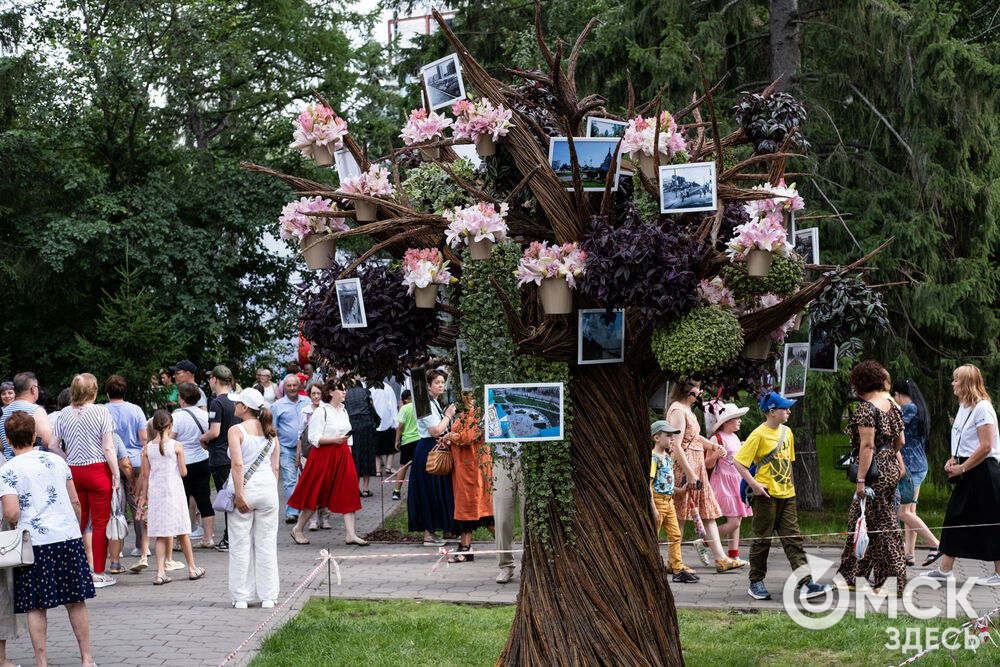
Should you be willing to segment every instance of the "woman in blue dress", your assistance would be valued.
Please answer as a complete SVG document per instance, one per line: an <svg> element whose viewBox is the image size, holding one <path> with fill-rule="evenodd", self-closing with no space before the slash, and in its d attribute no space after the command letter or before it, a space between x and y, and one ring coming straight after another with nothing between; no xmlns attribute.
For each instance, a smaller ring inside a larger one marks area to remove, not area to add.
<svg viewBox="0 0 1000 667"><path fill-rule="evenodd" d="M439 370L433 370L427 373L428 392L430 399L431 414L418 419L418 429L420 437L413 456L408 493L408 531L424 530L424 546L442 546L446 541L434 534L440 530L445 537L454 532L454 497L451 476L432 475L426 471L427 456L440 437L449 431L456 411L454 404L442 409L438 400L445 390L447 374Z"/></svg>
<svg viewBox="0 0 1000 667"><path fill-rule="evenodd" d="M906 470L899 483L900 503L898 517L905 527L904 552L908 566L915 566L914 552L918 534L932 547L922 565L926 567L933 563L940 557L939 542L916 512L920 487L928 472L928 464L925 451L925 443L930 430L929 414L926 403L916 383L912 380L896 380L892 386L893 397L900 407L903 414L905 443L901 451Z"/></svg>

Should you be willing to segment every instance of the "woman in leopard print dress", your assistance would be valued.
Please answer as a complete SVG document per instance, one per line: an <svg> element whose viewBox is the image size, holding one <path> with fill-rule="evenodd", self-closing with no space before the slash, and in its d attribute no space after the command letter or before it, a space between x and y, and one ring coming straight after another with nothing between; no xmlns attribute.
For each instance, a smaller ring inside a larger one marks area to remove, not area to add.
<svg viewBox="0 0 1000 667"><path fill-rule="evenodd" d="M876 362L869 360L857 364L850 373L850 381L861 402L851 416L845 431L850 439L852 456L859 460L859 480L849 514L848 525L852 530L860 515L861 509L858 500L865 495L864 475L874 457L880 474L872 486L876 497L866 500L866 523L870 536L870 542L864 558L860 561L855 557L853 534L848 537L838 571L850 586L854 586L856 579L871 576L871 584L878 589L891 577L896 578L896 593L901 596L907 581L903 544L894 508L893 497L903 469L902 459L899 452L904 442L904 425L900 409L887 398L885 391L889 378L887 371Z"/></svg>

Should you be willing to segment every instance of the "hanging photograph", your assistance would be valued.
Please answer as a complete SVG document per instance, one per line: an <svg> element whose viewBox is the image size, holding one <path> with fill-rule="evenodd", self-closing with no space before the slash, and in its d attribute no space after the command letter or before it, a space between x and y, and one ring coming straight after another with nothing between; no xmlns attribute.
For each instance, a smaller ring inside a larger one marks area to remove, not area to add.
<svg viewBox="0 0 1000 667"><path fill-rule="evenodd" d="M837 372L838 356L838 350L837 346L828 342L825 332L816 329L810 328L810 339L809 370L820 372Z"/></svg>
<svg viewBox="0 0 1000 667"><path fill-rule="evenodd" d="M367 322L360 282L360 278L349 278L335 281L335 285L342 328L367 328Z"/></svg>
<svg viewBox="0 0 1000 667"><path fill-rule="evenodd" d="M794 231L794 247L796 254L803 258L805 264L819 264L819 256L818 227L808 228Z"/></svg>
<svg viewBox="0 0 1000 667"><path fill-rule="evenodd" d="M430 110L436 110L443 107L449 107L456 101L465 99L466 94L460 66L457 54L451 54L422 67L420 71L429 97Z"/></svg>
<svg viewBox="0 0 1000 667"><path fill-rule="evenodd" d="M609 171L613 169L615 174L611 189L616 192L620 173L621 159L620 151L616 157L616 149L619 142L619 138L601 138L573 137L573 141L584 192L604 192ZM567 189L573 189L573 176L567 137L551 137L549 149L549 163L561 182L565 184Z"/></svg>
<svg viewBox="0 0 1000 667"><path fill-rule="evenodd" d="M801 397L805 393L807 373L809 365L809 357L810 347L809 343L787 343L784 347L784 354L781 379L781 394L786 397Z"/></svg>
<svg viewBox="0 0 1000 667"><path fill-rule="evenodd" d="M563 425L563 383L541 383L537 384L494 384L484 386L485 402L485 442L564 440Z"/></svg>
<svg viewBox="0 0 1000 667"><path fill-rule="evenodd" d="M578 332L578 365L609 363L620 363L624 361L624 309L615 309L609 315L605 309L581 309L579 313Z"/></svg>
<svg viewBox="0 0 1000 667"><path fill-rule="evenodd" d="M649 398L647 404L648 408L658 414L664 414L669 405L669 398L671 386L670 380L663 383Z"/></svg>
<svg viewBox="0 0 1000 667"><path fill-rule="evenodd" d="M788 215L788 223L786 231L786 243L793 248L795 246L796 230L796 221L795 212L791 211Z"/></svg>
<svg viewBox="0 0 1000 667"><path fill-rule="evenodd" d="M467 362L468 344L462 339L456 339L456 359L460 380L460 388L464 392L473 390L472 379L464 362Z"/></svg>
<svg viewBox="0 0 1000 667"><path fill-rule="evenodd" d="M628 126L628 122L590 116L587 118L586 137L605 138L617 138L623 135Z"/></svg>
<svg viewBox="0 0 1000 667"><path fill-rule="evenodd" d="M335 150L334 156L335 164L339 179L341 183L350 178L356 178L361 175L361 169L354 157L348 149Z"/></svg>
<svg viewBox="0 0 1000 667"><path fill-rule="evenodd" d="M714 161L673 165L660 165L659 172L661 213L683 213L715 210L717 206L717 187Z"/></svg>

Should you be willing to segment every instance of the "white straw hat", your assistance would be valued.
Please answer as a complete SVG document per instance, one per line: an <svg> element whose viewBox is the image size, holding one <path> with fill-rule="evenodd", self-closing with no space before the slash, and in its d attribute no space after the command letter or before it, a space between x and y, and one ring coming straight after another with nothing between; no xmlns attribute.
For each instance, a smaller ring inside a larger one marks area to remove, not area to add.
<svg viewBox="0 0 1000 667"><path fill-rule="evenodd" d="M723 423L732 419L741 417L747 413L750 408L740 408L732 403L725 403L715 416L716 422L709 428L709 435L713 435Z"/></svg>

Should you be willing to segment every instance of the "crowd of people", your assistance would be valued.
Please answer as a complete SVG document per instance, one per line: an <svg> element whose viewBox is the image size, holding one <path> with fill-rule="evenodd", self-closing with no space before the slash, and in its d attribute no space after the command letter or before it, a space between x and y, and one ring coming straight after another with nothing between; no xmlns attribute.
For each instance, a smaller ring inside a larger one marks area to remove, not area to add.
<svg viewBox="0 0 1000 667"><path fill-rule="evenodd" d="M346 374L322 374L292 362L277 383L268 369L257 369L253 387L239 388L230 369L220 364L207 373L210 396L196 382L198 366L184 359L157 375L159 404L149 411L127 400L128 383L116 374L105 379L101 398L96 376L81 372L53 401L45 400L36 375L26 371L0 385L0 441L6 463L0 471L0 493L6 527L28 531L35 564L0 571L0 663L5 666L5 641L17 631L14 613L26 613L37 661L45 665L45 610L66 606L86 665L91 662L86 600L116 581L114 575L145 570L155 552L154 586L170 584L175 570L186 570L191 581L207 575L196 562L196 548L229 552L229 592L234 608L273 607L278 597L277 532L282 515L296 544L310 544L306 533L331 528L329 513L343 515L345 544L367 546L355 521L375 477L394 484L392 498L399 501L406 481L408 531L422 533L425 547L455 543L449 562L473 561L471 533L482 526L495 535L500 584L514 579L513 515L524 508L518 444L485 445L476 407L466 397L462 410L445 400L448 376L443 366L426 372L427 402L417 407L411 390ZM928 543L926 577L951 579L956 558L994 561L995 573L977 583L1000 586L1000 530L975 527L992 522L992 512L1000 503L1000 430L979 369L969 364L956 368L952 385L960 404L952 429L951 454L943 468L953 486L940 543L916 513L920 487L929 469L925 448L931 417L919 388L911 381L891 382L887 371L873 360L855 364L848 379L858 401L845 427L858 477L847 524L853 526L864 509L871 542L861 558L848 538L839 570L851 589L870 586L884 594L902 595L918 536ZM738 435L748 408L715 402L704 407L705 436L694 411L701 404L702 386L691 380L675 383L663 418L651 424L650 510L657 528L667 530L667 567L674 583L698 583L698 571L683 562L680 545L686 523L696 525L698 558L719 572L748 567L750 597L770 599L764 583L769 547L776 533L793 568L807 564L799 531L793 475L794 435L786 424L795 401L771 391L759 401L764 420L743 442ZM125 570L121 523L131 515L137 559ZM799 580L798 595L804 599L828 593L807 574ZM740 558L740 525L745 518L752 522L748 561ZM443 448L451 453L452 467L442 471L436 455ZM186 562L172 560L176 543ZM893 577L895 590L882 590Z"/></svg>
<svg viewBox="0 0 1000 667"><path fill-rule="evenodd" d="M940 565L922 575L939 581L952 578L956 557L993 562L994 573L975 582L981 585L1000 586L1000 531L995 527L993 513L1000 504L1000 433L997 416L978 367L966 364L954 370L952 386L960 405L951 430L951 456L942 465L953 490L948 503L940 543L916 512L920 489L929 469L925 445L930 429L930 415L922 394L913 380L891 382L890 374L876 361L866 360L854 365L848 378L858 404L850 413L846 428L856 482L847 524L853 529L864 512L869 541L866 551L858 553L853 532L846 541L838 571L850 590L867 589L883 595L902 595L907 583L907 568L916 566L915 547L918 536L930 547L922 566ZM748 595L758 601L772 598L764 585L769 547L776 534L794 571L808 563L799 532L792 464L795 458L794 435L786 424L795 401L770 391L758 403L765 420L742 443L737 435L747 408L713 402L703 414L710 439L702 437L692 408L701 398L701 387L695 380L675 383L665 418L651 424L650 509L658 532L665 528L668 542L667 566L675 584L699 582L698 572L683 563L680 546L685 523L693 519L705 536L695 542L704 565L710 565L713 554L718 573L748 564L739 558L739 529L743 518L751 518ZM798 593L802 600L827 594L830 587L819 585L807 574L799 579ZM895 589L883 588L894 579ZM722 539L727 541L728 551L723 552Z"/></svg>

